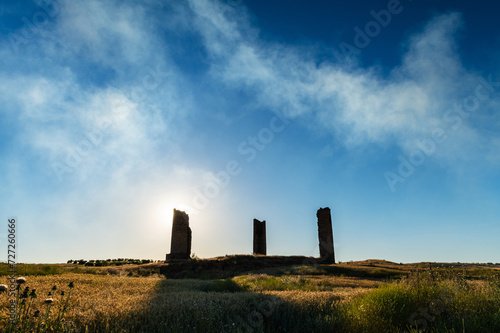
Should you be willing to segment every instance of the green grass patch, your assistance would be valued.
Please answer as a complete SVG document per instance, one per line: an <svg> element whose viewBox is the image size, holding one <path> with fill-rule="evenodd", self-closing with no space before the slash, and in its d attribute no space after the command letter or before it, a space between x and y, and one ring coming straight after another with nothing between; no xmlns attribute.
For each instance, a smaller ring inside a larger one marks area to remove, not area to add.
<svg viewBox="0 0 500 333"><path fill-rule="evenodd" d="M15 268L16 276L44 275L53 275L62 274L67 271L61 267L57 265L45 264L16 264ZM9 264L5 263L0 263L0 275L8 275L12 274L12 272Z"/></svg>
<svg viewBox="0 0 500 333"><path fill-rule="evenodd" d="M437 282L426 281L416 284L411 281L386 284L355 299L345 305L345 319L349 332L382 332L387 331L402 332L411 328L416 332L422 330L441 332L500 332L500 289L497 284L484 282L478 285L470 281L465 283L455 280L445 280Z"/></svg>
<svg viewBox="0 0 500 333"><path fill-rule="evenodd" d="M318 285L314 283L310 280L302 276L269 276L265 274L261 274L257 275L246 275L233 278L233 280L241 289L253 292L272 291L289 291L293 290L308 291L315 291L319 290Z"/></svg>

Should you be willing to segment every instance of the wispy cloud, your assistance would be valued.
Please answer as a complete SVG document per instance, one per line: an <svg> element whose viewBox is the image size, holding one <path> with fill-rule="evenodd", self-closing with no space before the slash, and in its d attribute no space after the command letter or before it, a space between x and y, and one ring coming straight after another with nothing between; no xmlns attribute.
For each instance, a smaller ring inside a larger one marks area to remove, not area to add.
<svg viewBox="0 0 500 333"><path fill-rule="evenodd" d="M7 65L1 70L3 96L2 101L8 106L4 112L5 116L20 122L18 140L35 150L51 165L55 163L64 163L69 151L85 151L84 161L79 168L99 169L103 158L116 162L104 166L110 174L115 174L116 168L121 169L135 165L134 161L151 160L157 139L179 134L171 127L171 120L176 117L183 118L192 107L188 92L178 90L183 86L183 79L177 72L177 67L169 59L168 50L164 47L159 34L149 23L145 7L132 3L88 1L84 2L61 2L57 15L52 23L26 44L20 45L22 52L15 54L6 40L0 48ZM85 171L74 174L85 179ZM93 134L98 137L93 143L89 136ZM46 175L56 179L54 173Z"/></svg>
<svg viewBox="0 0 500 333"><path fill-rule="evenodd" d="M118 228L126 228L131 242L135 233L153 241L148 246L164 252L169 228L161 225L163 235L151 227L166 218L157 214L166 205L191 205L194 191L185 190L213 181L213 171L201 157L186 154L186 147L194 141L205 142L205 123L195 131L190 128L192 122L203 122L206 117L227 125L245 113L264 109L311 125L312 132L319 129L332 135L332 143L321 153L330 156L339 144L349 148L363 147L368 144L395 145L405 152L413 151L418 141L430 137L434 128L444 128L453 139L434 156L449 165L457 159L482 159L485 163L498 164L499 133L490 131L494 113L500 102L496 91L491 93L469 117L462 117L459 130L448 130L454 126L445 116L453 106L473 94L482 77L488 80L489 73L476 73L462 66L455 32L463 26L459 13L448 13L432 18L423 30L415 33L402 53L400 65L387 73L377 68L348 67L333 60L320 63L308 47L261 40L243 4L232 7L237 1L190 1L60 1L57 13L28 40L13 47L8 38L0 39L0 83L1 121L9 126L9 141L1 142L6 161L0 168L4 175L1 185L11 190L2 194L4 204L23 213L20 221L47 226L46 236L57 227L59 237L71 236L71 242L83 244L89 237L95 239L95 251L120 242L113 234ZM245 94L250 101L237 112L229 106L227 91ZM36 247L46 240L25 233L24 239ZM229 149L235 150L248 134L244 133ZM196 64L182 58L187 54L198 60ZM58 255L55 247L47 255ZM214 212L208 207L205 216Z"/></svg>
<svg viewBox="0 0 500 333"><path fill-rule="evenodd" d="M255 90L260 105L293 118L299 116L306 116L314 118L317 126L327 129L346 146L350 147L372 143L395 143L407 152L415 148L417 141L430 137L435 128L449 129L451 123L446 121L445 115L448 110L474 92L481 76L490 73L476 73L462 67L456 33L462 26L461 14L452 12L432 18L422 31L414 34L403 54L401 64L384 76L378 68L348 68L333 61L316 65L316 60L301 48L263 42L257 38L253 28L244 20L236 20L233 12L209 14L218 10L214 5L203 1L191 0L191 5L197 16L197 26L205 41L205 45L212 57L212 76L230 86ZM465 121L459 133L455 133L453 154L460 154L464 141L479 143L480 138L484 137L479 122L493 112L493 105L498 104L498 95L490 94L470 118L475 118L474 122ZM451 158L449 149L435 155Z"/></svg>
<svg viewBox="0 0 500 333"><path fill-rule="evenodd" d="M153 213L158 210L156 198L175 193L184 188L204 182L207 171L182 158L182 150L179 145L188 135L178 129L196 111L187 82L177 66L170 58L168 42L163 41L163 31L150 20L153 11L162 9L160 5L152 2L146 5L135 2L60 1L56 16L15 51L7 38L0 42L0 52L5 65L0 68L0 100L4 106L1 111L3 121L10 124L13 131L6 154L8 162L3 165L4 185L11 190L3 195L4 203L11 209L22 213L23 222L31 226L42 225L49 230L56 230L59 237L69 236L77 244L91 238L96 229L103 230L94 239L110 239L119 224L141 233L158 233L149 227L166 217ZM27 232L23 241L33 244L44 241ZM146 223L138 224L143 210ZM157 243L157 251L165 251ZM48 261L56 252L47 255ZM177 198L187 196L181 192ZM155 239L163 244L165 239Z"/></svg>

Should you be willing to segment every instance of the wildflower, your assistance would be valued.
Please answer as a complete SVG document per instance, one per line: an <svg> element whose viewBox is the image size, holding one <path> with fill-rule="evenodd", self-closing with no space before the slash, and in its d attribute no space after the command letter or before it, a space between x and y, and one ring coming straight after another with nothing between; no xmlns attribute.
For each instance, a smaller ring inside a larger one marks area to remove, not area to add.
<svg viewBox="0 0 500 333"><path fill-rule="evenodd" d="M34 317L39 317L41 311L38 309L34 312L34 316L33 314Z"/></svg>
<svg viewBox="0 0 500 333"><path fill-rule="evenodd" d="M24 277L19 277L16 279L16 283L20 285L21 284L27 283L26 282L26 278Z"/></svg>
<svg viewBox="0 0 500 333"><path fill-rule="evenodd" d="M0 284L0 293L2 293L8 290L8 286L4 284Z"/></svg>
<svg viewBox="0 0 500 333"><path fill-rule="evenodd" d="M71 281L68 286L70 287L68 288L73 288L74 287L74 283L75 282Z"/></svg>
<svg viewBox="0 0 500 333"><path fill-rule="evenodd" d="M65 294L64 290L63 292L62 290L60 293L61 296L64 296Z"/></svg>
<svg viewBox="0 0 500 333"><path fill-rule="evenodd" d="M32 298L36 298L37 297L36 293L36 289L32 289L30 294L28 295Z"/></svg>
<svg viewBox="0 0 500 333"><path fill-rule="evenodd" d="M44 300L44 303L49 304L53 303L53 298L48 298Z"/></svg>
<svg viewBox="0 0 500 333"><path fill-rule="evenodd" d="M57 290L57 288L55 284L52 288L53 291Z"/></svg>

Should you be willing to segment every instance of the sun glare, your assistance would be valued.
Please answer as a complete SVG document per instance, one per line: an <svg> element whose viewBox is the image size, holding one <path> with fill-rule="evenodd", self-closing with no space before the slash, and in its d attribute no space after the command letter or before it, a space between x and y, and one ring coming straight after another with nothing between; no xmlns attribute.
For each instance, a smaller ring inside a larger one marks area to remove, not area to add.
<svg viewBox="0 0 500 333"><path fill-rule="evenodd" d="M173 218L173 213L174 209L184 211L189 215L193 213L190 208L190 207L186 205L179 201L168 201L167 199L167 202L163 201L164 202L160 204L160 218L162 222L162 223L166 223L167 225L171 225Z"/></svg>

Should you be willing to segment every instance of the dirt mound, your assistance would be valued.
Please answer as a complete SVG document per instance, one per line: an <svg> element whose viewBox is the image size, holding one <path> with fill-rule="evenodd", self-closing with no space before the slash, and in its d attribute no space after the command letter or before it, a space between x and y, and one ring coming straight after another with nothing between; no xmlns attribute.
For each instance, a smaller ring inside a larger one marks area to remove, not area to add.
<svg viewBox="0 0 500 333"><path fill-rule="evenodd" d="M314 265L321 264L322 260L317 258L301 256L262 256L240 255L227 256L207 259L189 260L173 260L160 267L160 272L168 278L223 278L232 277L247 272L258 270L264 268L299 265Z"/></svg>

